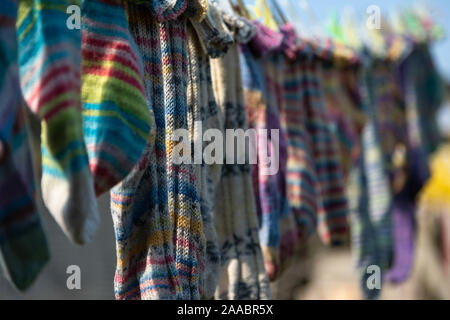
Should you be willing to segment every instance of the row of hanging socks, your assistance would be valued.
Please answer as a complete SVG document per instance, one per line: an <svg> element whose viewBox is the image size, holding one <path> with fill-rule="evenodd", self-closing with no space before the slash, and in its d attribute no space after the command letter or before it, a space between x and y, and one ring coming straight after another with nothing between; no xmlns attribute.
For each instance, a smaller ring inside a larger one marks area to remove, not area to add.
<svg viewBox="0 0 450 320"><path fill-rule="evenodd" d="M400 63L417 46L430 44L443 36L442 29L434 23L426 9L418 8L409 9L393 15L389 19L383 18L381 22L381 28L367 28L365 20L361 22L361 27L357 27L356 19L349 19L347 15L346 19L339 19L336 14L332 15L325 31L319 24L307 2L303 1L303 7L312 21L313 29L317 31L309 34L298 27L300 19L295 23L297 47L303 52L311 53L317 57L338 66L345 66L363 64L369 61L386 61L387 65ZM253 7L246 5L239 0L233 7L236 12L252 20L257 20L274 31L278 31L288 23L281 9L275 1L268 3L264 0L258 0ZM405 153L394 156L393 162L398 163L399 168L405 161ZM295 9L288 11L295 14ZM368 297L374 297L369 292ZM363 284L365 279L363 274Z"/></svg>
<svg viewBox="0 0 450 320"><path fill-rule="evenodd" d="M256 20L275 31L280 31L280 27L289 25L296 32L293 36L296 42L296 48L307 54L311 54L331 65L342 68L377 62L383 63L384 61L398 65L411 54L415 47L433 44L445 36L444 29L434 21L432 15L427 7L421 4L391 12L386 16L379 15L379 21L374 25L369 25L368 16L358 21L354 8L346 7L340 16L336 13L331 14L325 26L320 25L319 20L306 0L301 0L296 8L291 0L283 1L284 5L295 20L293 23L289 22L282 8L276 0L256 0L254 6L246 5L241 0L237 0L237 4L233 6L236 12L252 20ZM297 11L299 6L306 14L312 27L307 30L302 23ZM396 152L396 162L400 165L406 161ZM374 12L375 15L381 12Z"/></svg>

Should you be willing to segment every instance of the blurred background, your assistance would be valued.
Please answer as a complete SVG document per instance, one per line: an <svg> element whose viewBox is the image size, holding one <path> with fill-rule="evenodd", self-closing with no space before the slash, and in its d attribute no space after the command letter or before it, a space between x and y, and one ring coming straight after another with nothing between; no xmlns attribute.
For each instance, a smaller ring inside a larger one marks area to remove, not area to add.
<svg viewBox="0 0 450 320"><path fill-rule="evenodd" d="M92 242L82 247L74 245L67 239L52 218L46 214L43 219L51 252L51 259L33 286L26 293L20 293L11 286L2 275L0 279L0 299L114 299L113 284L115 265L115 244L113 226L109 210L109 196L104 196L98 200L102 219L100 228ZM277 282L271 284L274 299L361 299L359 276L355 270L349 247L336 249L325 248L317 239L311 239L307 248L299 249L291 266ZM307 34L310 29L325 25L331 14L341 14L345 11L352 11L355 16L364 19L367 7L374 4L380 6L382 15L408 8L412 5L411 0L309 0L313 20L317 19L317 25L311 25L311 14L300 8L301 0L277 0L287 15L294 9L297 14L287 17L290 22L299 21ZM450 299L446 286L450 287L447 283L431 279L424 281L429 275L417 275L413 273L408 280L400 284L383 284L382 299L419 299L423 298ZM434 21L444 29L446 35L450 35L450 0L427 0L420 2L427 7ZM432 51L441 76L449 83L450 79L450 40L447 36L433 45ZM73 264L81 268L81 290L69 290L66 285L68 275L65 270ZM446 101L439 112L438 119L442 132L450 132L450 109L449 88L447 84ZM253 0L244 1L251 5Z"/></svg>

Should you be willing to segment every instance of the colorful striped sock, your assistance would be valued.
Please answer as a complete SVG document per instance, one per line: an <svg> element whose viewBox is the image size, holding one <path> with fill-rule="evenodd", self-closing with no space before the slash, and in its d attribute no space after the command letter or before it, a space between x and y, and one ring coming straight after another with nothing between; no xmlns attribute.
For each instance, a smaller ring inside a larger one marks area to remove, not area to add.
<svg viewBox="0 0 450 320"><path fill-rule="evenodd" d="M359 83L361 94L361 109L365 111L369 120L363 130L362 135L360 164L353 170L349 193L351 216L351 223L352 249L361 277L361 287L365 297L374 299L379 296L381 290L370 290L367 286L367 280L370 275L367 271L367 266L374 265L380 267L383 276L385 271L390 265L392 261L392 220L391 207L392 197L388 177L384 165L383 156L379 139L379 133L375 124L376 119L370 82L372 73L370 67L365 67Z"/></svg>
<svg viewBox="0 0 450 320"><path fill-rule="evenodd" d="M283 174L286 160L286 145L284 139L284 131L280 132L279 114L269 106L265 97L268 93L264 86L265 78L262 62L255 60L248 46L242 45L240 57L246 111L249 127L257 130L257 149L258 163L252 166L252 174L253 178L257 211L260 223L259 237L261 244L266 269L269 280L274 281L280 274L280 229L281 211L285 209L286 194L282 194L285 181ZM270 176L263 172L270 168L263 156L273 156L274 151L271 147L272 139L260 130L267 130L267 134L271 134L272 129L279 130L279 143L277 152L279 157L279 172ZM267 146L262 142L267 138Z"/></svg>
<svg viewBox="0 0 450 320"><path fill-rule="evenodd" d="M108 191L128 174L139 159L154 127L153 115L149 109L145 96L143 81L143 67L140 55L129 31L124 9L120 0L111 0L107 1L83 1L82 9L82 82L83 124L91 171L94 177L95 189L97 196Z"/></svg>
<svg viewBox="0 0 450 320"><path fill-rule="evenodd" d="M127 7L131 33L136 41L144 63L144 80L147 98L155 117L156 132L154 148L147 146L141 159L130 174L120 184L113 188L111 195L111 206L115 227L117 254L117 265L115 281L115 291L117 299L200 299L202 286L200 276L204 267L205 241L202 231L202 220L194 166L185 164L177 165L173 163L175 143L171 141L172 133L179 128L188 129L187 118L187 62L186 39L186 18L159 23L147 7L130 3Z"/></svg>
<svg viewBox="0 0 450 320"><path fill-rule="evenodd" d="M5 0L2 4L0 10L0 59L0 140L3 146L3 155L0 159L0 265L8 279L20 290L25 290L31 285L49 259L49 251L38 212L35 205L36 193L28 132L25 121L25 105L20 91L19 74L17 59L16 24L18 5L16 0Z"/></svg>
<svg viewBox="0 0 450 320"><path fill-rule="evenodd" d="M203 140L203 136L199 136L199 128L195 127L195 121L201 121L202 130L203 134L207 129L222 129L222 122L220 118L220 113L213 92L209 59L201 44L201 40L195 30L203 29L197 21L188 22L188 27L187 31L188 39L187 47L188 53L188 77L187 94L188 116L188 126L190 133L191 142L195 141L195 145L200 144L204 145ZM203 226L203 230L206 240L206 249L205 268L204 272L200 275L203 280L203 298L208 299L213 298L219 277L220 271L220 254L214 222L212 214L214 203L217 180L215 177L221 168L221 164L215 164L207 165L202 158L202 164L195 164L196 174L196 183L200 198L200 204Z"/></svg>
<svg viewBox="0 0 450 320"><path fill-rule="evenodd" d="M178 129L188 129L187 122L187 64L186 35L186 18L162 23L160 30L161 46L163 66L163 79L165 98L166 151L167 157L167 178L169 213L174 219L176 233L174 242L175 246L176 264L179 279L182 286L184 299L200 299L199 277L204 268L205 240L202 230L202 225L199 196L196 186L195 170L193 165L187 164L175 164L175 154L173 138L174 131Z"/></svg>
<svg viewBox="0 0 450 320"><path fill-rule="evenodd" d="M69 30L65 23L68 17L66 11L69 5L80 5L78 0L25 0L20 2L17 29L19 44L19 57L21 84L25 99L30 108L42 120L42 194L45 205L61 227L71 240L80 244L91 241L99 222L99 218L92 177L89 167L88 158L83 136L80 95L81 37L80 30Z"/></svg>
<svg viewBox="0 0 450 320"><path fill-rule="evenodd" d="M349 233L349 227L347 219L348 213L348 208L345 185L343 170L339 155L338 146L338 140L336 134L331 130L331 126L326 114L323 89L322 84L321 66L322 62L317 59L313 59L304 70L306 77L305 105L307 110L307 122L306 127L312 138L314 153L314 161L318 184L317 185L321 200L319 203L317 215L318 219L318 223L317 227L318 233L324 243L333 245L337 245L347 241Z"/></svg>

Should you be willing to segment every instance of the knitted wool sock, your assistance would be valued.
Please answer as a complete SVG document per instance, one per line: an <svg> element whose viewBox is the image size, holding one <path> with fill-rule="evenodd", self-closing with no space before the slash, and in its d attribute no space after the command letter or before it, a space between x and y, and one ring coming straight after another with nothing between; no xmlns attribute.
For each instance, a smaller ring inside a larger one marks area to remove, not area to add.
<svg viewBox="0 0 450 320"><path fill-rule="evenodd" d="M362 83L360 87L363 106L369 120L362 133L362 148L359 168L353 172L349 192L351 218L352 250L361 275L361 287L365 297L373 299L379 296L381 290L370 290L367 286L367 280L370 275L367 271L367 266L376 265L380 267L383 275L384 271L390 266L392 258L392 228L391 205L391 195L388 178L385 171L383 158L377 128L375 124L375 117L370 97L371 91L365 77L361 79ZM370 69L365 69L366 77Z"/></svg>
<svg viewBox="0 0 450 320"><path fill-rule="evenodd" d="M171 140L172 133L179 128L187 129L186 87L187 83L186 30L186 21L183 19L160 24L145 6L130 3L127 8L130 31L137 44L144 63L144 82L147 99L155 117L156 131L154 149L148 144L139 162L125 179L111 190L111 205L116 237L117 263L115 282L116 299L200 299L199 272L203 268L204 250L204 239L202 235L202 224L194 169L192 165L173 165L173 150L174 144Z"/></svg>
<svg viewBox="0 0 450 320"><path fill-rule="evenodd" d="M271 55L269 54L279 51L283 41L283 34L279 32L276 32L256 21L254 23L257 29L257 31L254 36L250 41L251 48L254 55L258 57Z"/></svg>
<svg viewBox="0 0 450 320"><path fill-rule="evenodd" d="M324 97L322 84L321 68L317 59L313 59L308 64L304 64L305 84L305 99L303 99L307 112L307 120L306 127L309 132L312 139L314 154L314 162L317 179L317 186L321 201L319 203L317 215L318 221L317 229L319 235L324 243L333 245L340 244L346 241L349 230L347 218L348 212L348 207L342 166L340 160L338 149L338 140L335 134L331 129L330 123L326 115Z"/></svg>
<svg viewBox="0 0 450 320"><path fill-rule="evenodd" d="M34 179L28 133L26 128L24 110L25 104L17 112L17 116L7 143L8 153L0 165L0 193L1 197L0 206L0 264L9 280L20 290L25 290L32 284L49 259L49 253L46 239L35 202L36 198L36 192L34 188Z"/></svg>
<svg viewBox="0 0 450 320"><path fill-rule="evenodd" d="M271 297L258 237L258 226L250 168L249 164L224 164L223 169L223 174L216 193L215 221L221 252L222 272L216 292L216 298L229 299L263 299ZM222 58L211 59L211 68L215 95L221 111L224 117L224 129L235 129L239 128L246 129L246 121L240 71L238 46L234 44Z"/></svg>
<svg viewBox="0 0 450 320"><path fill-rule="evenodd" d="M203 144L203 138L195 125L199 125L194 121L201 121L202 133L209 129L217 129L221 130L222 126L219 113L218 107L214 97L212 86L209 59L201 44L201 40L195 31L204 29L195 22L188 22L188 27L187 31L188 39L188 89L187 94L188 116L188 124L191 142L195 144ZM213 298L219 277L220 271L220 253L218 245L212 210L214 204L215 190L217 182L214 176L214 171L220 170L221 164L216 164L206 165L203 159L201 164L195 164L196 174L196 184L199 191L203 228L206 240L206 250L205 271L200 275L203 279L203 298L208 299ZM193 25L197 25L195 29Z"/></svg>
<svg viewBox="0 0 450 320"><path fill-rule="evenodd" d="M257 29L256 35L252 39L249 44L249 48L255 57L261 57L262 71L263 75L262 84L263 90L267 103L265 115L267 126L279 129L280 134L279 149L279 166L278 179L274 187L278 190L279 198L278 208L279 212L278 216L279 222L279 242L278 255L271 250L262 249L265 257L266 268L270 277L271 269L279 271L275 274L281 274L281 271L287 268L293 256L295 247L297 243L297 230L293 214L288 201L287 184L288 141L287 140L288 136L281 123L281 116L280 111L284 111L283 89L283 76L281 68L282 55L286 55L291 60L295 51L293 48L295 42L289 37L283 36L281 33L275 32L260 24L256 23ZM274 265L273 261L279 261L278 267ZM254 68L256 73L258 68ZM273 189L270 193L274 193Z"/></svg>
<svg viewBox="0 0 450 320"><path fill-rule="evenodd" d="M288 206L285 191L285 168L287 157L287 146L284 140L284 132L280 128L279 116L276 108L270 108L267 104L262 92L266 92L263 66L261 62L254 59L248 46L241 46L241 63L246 111L250 128L257 129L258 144L257 148L258 158L258 163L252 166L252 174L254 183L255 197L257 204L257 212L260 222L259 235L266 269L269 280L273 281L279 276L281 267L280 240L280 229L281 216L288 210ZM267 175L269 167L264 156L274 156L273 151L278 152L279 162L279 171L275 174ZM270 133L274 129L279 131L279 139L278 150L271 150L271 144ZM269 135L266 146L262 141L266 138L265 133L258 130L266 130Z"/></svg>
<svg viewBox="0 0 450 320"><path fill-rule="evenodd" d="M301 104L306 98L306 91L307 79L304 70L308 62L305 57L301 57L297 60L293 61L286 60L279 56L269 60L266 73L276 75L281 79L275 82L281 84L282 100L280 107L281 121L283 128L287 134L288 146L287 179L287 191L289 202L295 218L298 228L299 240L303 242L314 232L317 224L317 215L318 205L321 200L320 195L317 189L317 174L315 168L313 143L313 139L310 133L307 129L307 108Z"/></svg>
<svg viewBox="0 0 450 320"><path fill-rule="evenodd" d="M372 77L376 115L376 124L380 133L381 148L383 152L385 167L390 178L391 190L395 193L392 206L393 258L392 266L387 275L386 279L397 283L407 279L412 266L412 260L414 244L414 203L417 193L421 188L424 181L419 182L415 177L419 175L420 169L415 171L414 165L420 157L413 155L410 150L405 150L404 160L397 157L399 146L406 149L408 144L408 124L404 105L400 95L398 83L396 79L393 66L385 63L376 63L373 68ZM410 157L406 156L406 152L411 153Z"/></svg>
<svg viewBox="0 0 450 320"><path fill-rule="evenodd" d="M25 290L31 285L49 259L49 254L46 240L35 204L35 189L30 150L24 112L26 108L20 91L19 74L17 60L17 48L15 22L16 22L18 5L16 0L6 0L0 8L0 19L2 23L0 27L0 56L3 58L0 63L0 139L3 149L3 153L0 159L0 265L8 279L20 290Z"/></svg>
<svg viewBox="0 0 450 320"><path fill-rule="evenodd" d="M17 29L19 44L19 57L21 84L25 99L30 108L42 120L42 192L44 203L57 222L72 241L82 244L91 240L99 221L92 177L88 163L88 158L84 142L81 113L80 92L81 39L79 30L69 30L66 24L67 17L66 10L69 5L78 5L80 1L56 0L25 0L20 2Z"/></svg>
<svg viewBox="0 0 450 320"><path fill-rule="evenodd" d="M200 299L199 277L204 267L205 239L202 230L202 224L198 191L195 187L196 180L194 166L190 164L175 164L175 151L172 136L176 129L187 129L187 75L186 28L186 19L180 19L174 21L164 22L160 29L161 46L163 66L163 73L165 100L166 145L167 161L167 173L169 214L174 219L176 233L174 242L175 246L176 264L179 279L182 286L184 299Z"/></svg>
<svg viewBox="0 0 450 320"><path fill-rule="evenodd" d="M333 134L337 135L340 155L340 162L343 168L344 176L347 176L353 165L354 157L353 159L354 150L358 148L359 136L356 119L352 118L355 113L355 109L351 100L343 83L343 71L330 64L326 64L321 70L321 80L324 93L324 99L327 118L333 125Z"/></svg>
<svg viewBox="0 0 450 320"><path fill-rule="evenodd" d="M148 17L149 13L145 8L130 3L127 9L130 31L137 44L144 63L144 70L145 90L149 104L155 115L156 134L154 148L148 143L140 160L129 175L111 191L111 206L116 238L117 266L114 284L116 299L173 299L182 298L181 288L177 278L177 272L175 267L174 246L172 241L173 235L173 222L168 212L167 203L164 105L164 93L161 82L162 74L161 64L153 61L161 61L161 53L159 31L160 25L153 19Z"/></svg>
<svg viewBox="0 0 450 320"><path fill-rule="evenodd" d="M95 189L97 196L109 190L126 176L139 159L146 144L149 139L154 120L146 101L143 83L143 68L141 59L133 39L128 30L128 23L120 0L108 1L83 1L82 9L82 80L83 124L91 171L94 177Z"/></svg>

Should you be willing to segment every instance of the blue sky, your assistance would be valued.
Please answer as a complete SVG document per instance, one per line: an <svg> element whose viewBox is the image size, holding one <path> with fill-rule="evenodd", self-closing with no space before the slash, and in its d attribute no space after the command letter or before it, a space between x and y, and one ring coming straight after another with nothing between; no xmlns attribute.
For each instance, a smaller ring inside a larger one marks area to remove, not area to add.
<svg viewBox="0 0 450 320"><path fill-rule="evenodd" d="M393 10L399 9L413 5L415 1L407 0L309 0L308 2L318 20L324 24L333 12L342 13L345 7L352 7L356 15L362 19L366 16L366 10L369 5L376 5L380 7L383 14ZM433 53L435 56L438 67L444 77L450 81L450 0L420 0L429 8L434 20L438 22L444 29L447 35L443 40L441 40L433 46ZM274 0L282 5L289 1L295 5L300 0ZM300 8L298 8L299 16L306 20L301 22L305 24L309 22L306 15L302 13ZM283 6L284 12L289 12L289 7ZM254 0L245 0L246 3L254 3ZM266 1L270 3L270 0Z"/></svg>

